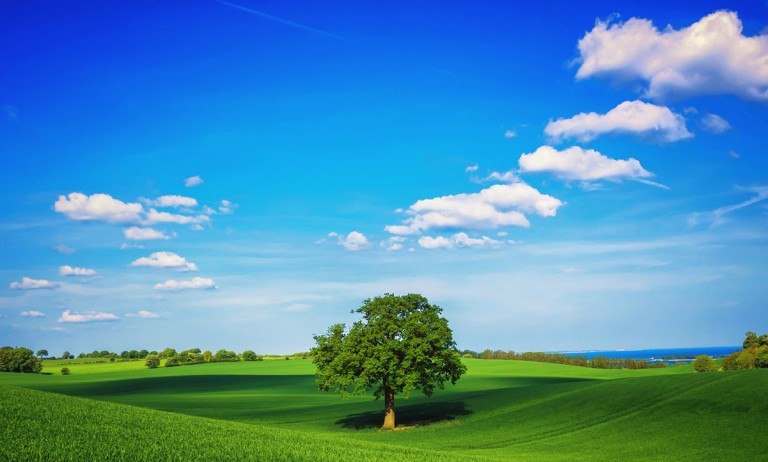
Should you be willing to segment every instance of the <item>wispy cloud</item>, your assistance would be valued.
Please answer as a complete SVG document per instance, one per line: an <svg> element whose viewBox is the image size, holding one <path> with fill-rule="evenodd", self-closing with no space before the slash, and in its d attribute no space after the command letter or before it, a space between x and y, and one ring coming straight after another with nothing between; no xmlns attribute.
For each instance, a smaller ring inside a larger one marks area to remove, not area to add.
<svg viewBox="0 0 768 462"><path fill-rule="evenodd" d="M217 288L214 281L208 278L196 277L187 281L168 280L162 283L159 283L154 286L154 289L164 291L196 290L212 290Z"/></svg>
<svg viewBox="0 0 768 462"><path fill-rule="evenodd" d="M717 227L727 222L726 216L731 213L744 208L768 199L768 186L755 186L757 187L745 188L745 190L753 193L752 197L744 201L728 206L724 206L708 212L698 212L691 215L687 221L691 227L703 222L709 223L710 227Z"/></svg>
<svg viewBox="0 0 768 462"><path fill-rule="evenodd" d="M344 38L338 35L300 24L298 23L281 18L257 10L221 0L216 0L220 3L239 10L253 14L269 20L275 22L306 31L325 36L341 40L345 40Z"/></svg>

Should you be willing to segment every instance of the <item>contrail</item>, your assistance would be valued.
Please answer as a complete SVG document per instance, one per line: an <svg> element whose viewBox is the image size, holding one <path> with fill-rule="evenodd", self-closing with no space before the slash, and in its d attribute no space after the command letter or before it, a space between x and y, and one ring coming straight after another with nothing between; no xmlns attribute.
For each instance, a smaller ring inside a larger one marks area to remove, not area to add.
<svg viewBox="0 0 768 462"><path fill-rule="evenodd" d="M327 32L310 27L277 17L268 14L260 11L245 7L222 0L216 0L217 2L231 7L243 11L260 16L266 19L300 29L310 32L341 40L345 40L343 37Z"/></svg>

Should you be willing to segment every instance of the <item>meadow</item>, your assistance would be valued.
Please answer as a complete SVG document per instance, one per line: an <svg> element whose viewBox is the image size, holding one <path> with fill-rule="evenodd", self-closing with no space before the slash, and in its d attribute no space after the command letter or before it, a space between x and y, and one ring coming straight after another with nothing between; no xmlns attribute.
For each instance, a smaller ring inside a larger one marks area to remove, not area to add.
<svg viewBox="0 0 768 462"><path fill-rule="evenodd" d="M343 399L334 394L317 392L313 365L308 359L284 361L217 363L147 370L141 361L85 364L77 361L46 361L42 374L0 373L0 460L526 460L742 460L768 457L761 437L768 429L768 369L695 374L690 365L664 369L606 370L530 362L465 359L469 371L454 387L450 385L430 398L414 395L409 399L396 398L396 411L399 431L380 431L383 403L366 396ZM59 371L66 364L72 375L62 376Z"/></svg>

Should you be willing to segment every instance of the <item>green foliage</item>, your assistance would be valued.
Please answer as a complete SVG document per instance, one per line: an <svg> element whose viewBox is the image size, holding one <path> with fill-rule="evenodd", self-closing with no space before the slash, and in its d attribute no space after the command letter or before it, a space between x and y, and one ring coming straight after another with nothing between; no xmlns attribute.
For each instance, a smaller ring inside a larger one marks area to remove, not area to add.
<svg viewBox="0 0 768 462"><path fill-rule="evenodd" d="M148 355L145 359L145 363L146 367L151 369L158 368L160 365L160 358L156 355Z"/></svg>
<svg viewBox="0 0 768 462"><path fill-rule="evenodd" d="M70 375L70 369L67 367L63 367L61 370L61 375Z"/></svg>
<svg viewBox="0 0 768 462"><path fill-rule="evenodd" d="M2 347L0 350L0 372L11 372L34 373L39 373L42 369L43 365L42 360L34 355L32 350L22 347L17 348L7 347Z"/></svg>
<svg viewBox="0 0 768 462"><path fill-rule="evenodd" d="M709 355L700 355L694 360L693 365L695 371L700 373L701 372L710 372L718 370L714 361Z"/></svg>
<svg viewBox="0 0 768 462"><path fill-rule="evenodd" d="M212 361L219 362L230 362L239 361L240 359L237 354L233 351L224 349L219 349L212 358Z"/></svg>
<svg viewBox="0 0 768 462"><path fill-rule="evenodd" d="M49 354L47 350L43 349L37 351L36 355L41 358L43 357L47 357Z"/></svg>
<svg viewBox="0 0 768 462"><path fill-rule="evenodd" d="M245 350L241 355L242 360L245 361L263 361L263 357L260 356L251 350Z"/></svg>
<svg viewBox="0 0 768 462"><path fill-rule="evenodd" d="M467 369L462 363L446 319L440 316L443 310L438 306L432 305L422 295L412 294L401 296L386 295L365 300L356 312L363 315L363 321L356 321L346 334L344 324L337 324L330 327L326 335L315 336L317 346L312 349L313 361L317 367L317 380L319 389L323 391L333 390L344 396L351 394L363 394L373 389L375 398L385 397L387 415L393 408L393 395L398 392L407 398L414 390L421 390L426 396L432 396L436 387L443 388L446 381L455 383Z"/></svg>
<svg viewBox="0 0 768 462"><path fill-rule="evenodd" d="M208 350L207 350L202 353L203 359L205 362L209 362L212 360L213 356L212 352Z"/></svg>
<svg viewBox="0 0 768 462"><path fill-rule="evenodd" d="M745 333L745 337L746 337L743 343L743 348L746 349L755 348L759 346L759 339L755 332L750 331Z"/></svg>
<svg viewBox="0 0 768 462"><path fill-rule="evenodd" d="M757 368L768 368L768 335L764 334L758 337L755 332L750 331L745 333L745 339L743 343L744 349L733 353L725 358L722 365L724 370L743 370Z"/></svg>
<svg viewBox="0 0 768 462"><path fill-rule="evenodd" d="M62 359L70 359L70 355L71 356L69 351L64 351L62 354Z"/></svg>
<svg viewBox="0 0 768 462"><path fill-rule="evenodd" d="M164 365L164 367L173 367L180 366L181 364L178 356L174 356L167 359Z"/></svg>
<svg viewBox="0 0 768 462"><path fill-rule="evenodd" d="M178 355L177 351L173 348L168 347L163 350L163 351L158 354L162 358L170 358Z"/></svg>

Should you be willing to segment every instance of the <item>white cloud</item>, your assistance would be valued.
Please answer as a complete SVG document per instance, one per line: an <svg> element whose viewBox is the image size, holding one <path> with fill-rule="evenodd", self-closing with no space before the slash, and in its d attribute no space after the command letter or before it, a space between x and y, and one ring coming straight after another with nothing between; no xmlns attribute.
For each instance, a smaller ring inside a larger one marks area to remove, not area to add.
<svg viewBox="0 0 768 462"><path fill-rule="evenodd" d="M160 223L190 224L209 223L211 218L205 215L190 216L157 211L156 209L152 208L146 213L146 219L141 223L149 225Z"/></svg>
<svg viewBox="0 0 768 462"><path fill-rule="evenodd" d="M702 117L701 121L704 129L715 134L721 134L725 132L731 128L730 123L720 116L715 114L708 113Z"/></svg>
<svg viewBox="0 0 768 462"><path fill-rule="evenodd" d="M379 244L388 251L395 251L403 249L403 244L406 240L406 238L399 236L393 236L383 241Z"/></svg>
<svg viewBox="0 0 768 462"><path fill-rule="evenodd" d="M514 130L508 130L510 129L506 130L505 129L504 136L507 139L511 139L516 137L517 136L517 132Z"/></svg>
<svg viewBox="0 0 768 462"><path fill-rule="evenodd" d="M77 251L73 248L69 247L65 245L58 245L53 247L54 249L60 253L67 255L69 255Z"/></svg>
<svg viewBox="0 0 768 462"><path fill-rule="evenodd" d="M583 142L591 141L601 135L610 133L643 135L666 142L673 142L694 136L687 130L683 116L672 112L669 108L636 100L623 102L605 114L599 114L594 112L578 114L570 118L550 121L545 128L545 133L555 141L561 141L566 138L574 138Z"/></svg>
<svg viewBox="0 0 768 462"><path fill-rule="evenodd" d="M644 95L654 99L658 98L716 94L732 94L751 99L768 100L768 35L747 37L742 34L742 24L736 12L718 11L705 17L688 27L677 30L669 26L660 32L649 20L632 18L624 23L613 24L598 20L594 28L579 41L580 65L576 75L577 80L599 75L620 79L639 79L648 83Z"/></svg>
<svg viewBox="0 0 768 462"><path fill-rule="evenodd" d="M418 241L419 246L425 249L443 249L464 248L497 247L503 244L501 241L495 240L485 236L478 238L472 238L462 231L447 238L442 236L433 237L427 236L422 236Z"/></svg>
<svg viewBox="0 0 768 462"><path fill-rule="evenodd" d="M76 323L99 322L115 321L119 319L116 315L110 313L102 312L89 311L81 313L69 310L65 310L57 321L60 323Z"/></svg>
<svg viewBox="0 0 768 462"><path fill-rule="evenodd" d="M474 165L467 166L465 169L465 173L472 173L477 172L478 168L479 168L478 164L474 164Z"/></svg>
<svg viewBox="0 0 768 462"><path fill-rule="evenodd" d="M92 276L96 274L96 271L88 268L74 267L68 265L64 265L59 267L59 274L62 276Z"/></svg>
<svg viewBox="0 0 768 462"><path fill-rule="evenodd" d="M97 220L104 221L111 223L127 223L140 221L140 215L143 209L140 203L125 203L119 200L113 198L107 194L94 194L90 196L77 192L73 192L66 196L60 195L54 205L54 210L65 215L71 219L81 221Z"/></svg>
<svg viewBox="0 0 768 462"><path fill-rule="evenodd" d="M34 318L39 317L43 317L47 316L43 313L39 311L31 310L27 310L29 311L23 311L19 314L23 317L30 317Z"/></svg>
<svg viewBox="0 0 768 462"><path fill-rule="evenodd" d="M352 231L346 236L333 232L329 233L328 236L332 238L336 238L339 245L350 251L356 251L368 248L370 244L365 235L357 231Z"/></svg>
<svg viewBox="0 0 768 462"><path fill-rule="evenodd" d="M194 187L203 184L203 181L201 177L196 175L188 178L186 178L184 182L186 187Z"/></svg>
<svg viewBox="0 0 768 462"><path fill-rule="evenodd" d="M739 203L733 205L725 206L719 208L708 212L700 212L692 214L688 220L688 224L692 226L696 225L703 221L709 223L711 227L717 227L727 222L726 215L741 209L766 200L768 197L768 186L756 186L758 187L745 188L745 190L754 193L753 197Z"/></svg>
<svg viewBox="0 0 768 462"><path fill-rule="evenodd" d="M129 243L122 243L120 247L121 250L136 249L143 249L146 247L142 245L141 244Z"/></svg>
<svg viewBox="0 0 768 462"><path fill-rule="evenodd" d="M503 173L499 172L492 172L485 178L481 181L487 182L488 181L498 181L510 183L515 183L520 182L518 175L512 171L508 171Z"/></svg>
<svg viewBox="0 0 768 462"><path fill-rule="evenodd" d="M165 291L176 291L193 289L210 290L217 288L213 280L207 278L195 277L188 281L177 281L172 279L155 285L153 289Z"/></svg>
<svg viewBox="0 0 768 462"><path fill-rule="evenodd" d="M33 290L44 289L49 290L58 288L60 284L42 279L32 279L28 277L23 277L21 282L11 282L9 288L17 290Z"/></svg>
<svg viewBox="0 0 768 462"><path fill-rule="evenodd" d="M155 230L151 228L142 228L133 226L135 227L130 227L124 230L124 235L126 239L133 240L167 240L171 238L171 237L160 231Z"/></svg>
<svg viewBox="0 0 768 462"><path fill-rule="evenodd" d="M410 216L400 225L391 225L384 227L389 233L400 235L412 235L436 228L493 229L504 226L528 227L530 224L524 213L535 213L543 217L555 216L558 208L564 204L552 196L542 194L534 188L524 183L512 183L514 184L494 185L477 193L451 195L417 201L405 212Z"/></svg>
<svg viewBox="0 0 768 462"><path fill-rule="evenodd" d="M535 152L528 154L522 154L519 160L519 165L522 172L549 172L564 180L579 180L584 181L607 180L618 181L624 179L639 179L651 177L654 175L644 169L636 159L620 160L612 159L592 149L583 149L577 146L571 147L561 151L549 146L541 146Z"/></svg>
<svg viewBox="0 0 768 462"><path fill-rule="evenodd" d="M172 268L181 271L196 271L198 270L195 264L188 261L184 258L172 252L162 251L164 252L154 252L148 257L142 257L137 259L131 263L131 266L143 266L159 268Z"/></svg>
<svg viewBox="0 0 768 462"><path fill-rule="evenodd" d="M137 314L129 313L131 314L126 314L126 317L133 317L147 319L152 319L161 317L157 314L145 310L141 310L136 313Z"/></svg>
<svg viewBox="0 0 768 462"><path fill-rule="evenodd" d="M233 204L231 201L227 200L222 200L218 208L218 212L222 214L230 214L234 213L234 211L238 206L237 204Z"/></svg>
<svg viewBox="0 0 768 462"><path fill-rule="evenodd" d="M177 195L165 195L157 198L153 200L144 200L148 205L160 207L194 207L198 204L196 199L189 197Z"/></svg>

